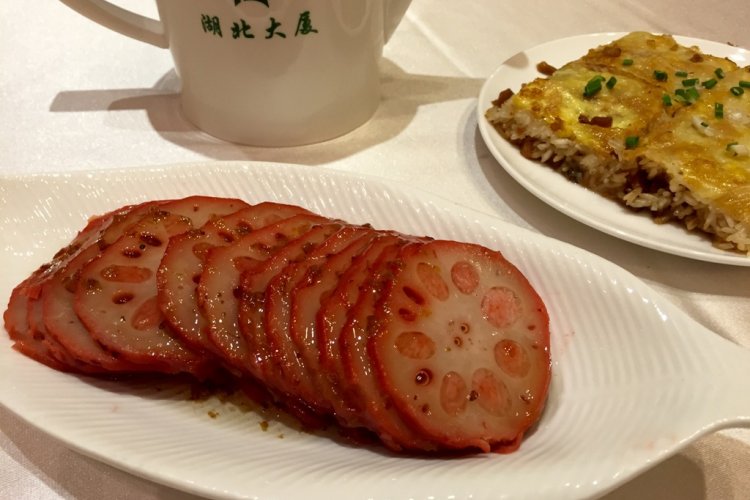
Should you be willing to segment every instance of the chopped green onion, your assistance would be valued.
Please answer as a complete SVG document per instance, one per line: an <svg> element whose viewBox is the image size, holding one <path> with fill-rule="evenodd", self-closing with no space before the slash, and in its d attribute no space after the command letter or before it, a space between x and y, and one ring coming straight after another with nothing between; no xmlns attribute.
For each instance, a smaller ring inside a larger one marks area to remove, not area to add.
<svg viewBox="0 0 750 500"><path fill-rule="evenodd" d="M682 78L686 77L688 76L688 72L684 71L677 71L676 73L675 71L675 76Z"/></svg>
<svg viewBox="0 0 750 500"><path fill-rule="evenodd" d="M617 81L616 77L613 76L609 78L606 83L606 87L611 90L615 85L616 85Z"/></svg>
<svg viewBox="0 0 750 500"><path fill-rule="evenodd" d="M626 137L625 142L626 149L633 149L638 146L639 140L639 136L630 136Z"/></svg>
<svg viewBox="0 0 750 500"><path fill-rule="evenodd" d="M723 69L719 68L716 68L714 72L718 79L723 79L725 75Z"/></svg>
<svg viewBox="0 0 750 500"><path fill-rule="evenodd" d="M735 86L735 87L730 88L730 92L734 95L736 96L740 96L744 93L744 89L743 88L739 86Z"/></svg>
<svg viewBox="0 0 750 500"><path fill-rule="evenodd" d="M742 80L740 80L739 83L739 87L746 88L750 88L750 81Z"/></svg>
<svg viewBox="0 0 750 500"><path fill-rule="evenodd" d="M655 70L653 73L654 78L659 81L666 81L668 78L668 74L664 71L659 70Z"/></svg>
<svg viewBox="0 0 750 500"><path fill-rule="evenodd" d="M701 84L704 88L709 89L713 88L718 82L716 79L712 78L701 83Z"/></svg>
<svg viewBox="0 0 750 500"><path fill-rule="evenodd" d="M597 75L590 79L587 83L584 89L583 93L584 97L592 97L600 91L602 87L602 82L606 79L601 75Z"/></svg>
<svg viewBox="0 0 750 500"><path fill-rule="evenodd" d="M672 101L670 96L667 94L663 94L662 99L664 106L670 106L672 105Z"/></svg>
<svg viewBox="0 0 750 500"><path fill-rule="evenodd" d="M622 65L625 66L629 66L633 65L633 59L632 59L627 58L622 60Z"/></svg>
<svg viewBox="0 0 750 500"><path fill-rule="evenodd" d="M714 108L714 115L715 117L720 119L724 117L724 107L722 103L715 103Z"/></svg>
<svg viewBox="0 0 750 500"><path fill-rule="evenodd" d="M675 90L676 99L683 104L689 105L695 103L699 97L699 93L695 87L690 87L686 88L679 88Z"/></svg>
<svg viewBox="0 0 750 500"><path fill-rule="evenodd" d="M733 146L737 146L740 143L736 142L731 142L726 145L726 149L727 151L731 151L733 147Z"/></svg>
<svg viewBox="0 0 750 500"><path fill-rule="evenodd" d="M698 82L699 80L696 78L692 78L690 79L686 79L682 80L682 85L685 87L691 87L695 86Z"/></svg>

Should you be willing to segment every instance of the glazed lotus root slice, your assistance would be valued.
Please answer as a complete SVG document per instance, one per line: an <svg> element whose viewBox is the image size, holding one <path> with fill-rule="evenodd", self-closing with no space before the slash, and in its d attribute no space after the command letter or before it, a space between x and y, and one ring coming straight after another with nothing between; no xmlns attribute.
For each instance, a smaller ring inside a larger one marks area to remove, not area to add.
<svg viewBox="0 0 750 500"><path fill-rule="evenodd" d="M65 351L66 347L50 334L39 313L41 302L45 296L44 289L47 283L57 278L71 262L79 258L82 253L91 252L98 254L101 246L106 246L117 237L108 235L117 232L118 224L130 214L151 202L140 205L124 207L90 219L85 227L75 237L71 242L56 253L51 261L41 266L13 290L7 309L4 315L5 327L14 343L14 348L28 356L55 368L67 371L72 369L71 364L80 365L80 360L72 359ZM35 321L34 325L30 325L30 320Z"/></svg>
<svg viewBox="0 0 750 500"><path fill-rule="evenodd" d="M163 202L147 202L142 204L117 211L111 221L101 232L97 240L81 251L51 278L44 283L40 299L42 303L44 328L58 342L76 359L74 370L87 373L96 372L122 372L143 371L144 367L130 363L117 357L114 353L107 351L93 339L74 311L74 300L79 281L81 269L138 222L147 212Z"/></svg>
<svg viewBox="0 0 750 500"><path fill-rule="evenodd" d="M277 275L291 262L304 259L332 235L342 228L343 223L329 220L315 226L298 238L281 248L260 265L245 270L241 275L239 301L239 326L243 337L253 353L252 364L252 372L277 393L283 393L295 397L299 395L296 389L300 382L296 376L299 360L294 352L288 332L288 315L285 322L277 323L273 301L277 285L269 286Z"/></svg>
<svg viewBox="0 0 750 500"><path fill-rule="evenodd" d="M373 235L374 231L370 228L359 226L345 226L326 238L320 245L306 253L300 248L301 259L292 258L271 280L266 287L264 322L267 336L273 338L275 342L281 345L279 351L282 355L284 372L293 382L293 394L301 398L307 405L320 412L329 412L330 406L324 396L326 392L317 379L317 363L312 367L308 361L317 361L317 350L314 345L315 340L313 336L305 338L304 332L292 329L292 292L299 283L317 274L323 264L366 235ZM314 356L306 355L307 347L315 352ZM242 304L240 315L242 319ZM308 346L305 342L313 344Z"/></svg>
<svg viewBox="0 0 750 500"><path fill-rule="evenodd" d="M326 408L333 408L333 402L342 399L331 384L331 380L320 365L320 347L318 343L320 336L316 323L317 313L330 294L336 287L345 271L352 265L353 260L368 248L374 239L381 234L371 229L363 236L350 243L347 247L334 254L328 255L320 262L314 262L300 268L304 273L291 290L289 296L289 319L290 335L318 392L317 397L324 400Z"/></svg>
<svg viewBox="0 0 750 500"><path fill-rule="evenodd" d="M332 392L339 397L330 399L335 415L342 424L349 427L356 427L364 425L360 407L346 393L346 377L342 361L339 339L348 317L350 311L356 303L359 296L360 287L369 275L370 268L387 247L403 243L401 238L393 234L381 233L362 253L352 260L340 276L336 285L320 304L315 320L320 371L325 376Z"/></svg>
<svg viewBox="0 0 750 500"><path fill-rule="evenodd" d="M103 230L111 224L117 212L111 212L104 215L90 219L85 228L80 231L70 243L58 251L51 260L38 268L12 291L7 308L3 316L5 327L11 339L20 347L20 344L28 344L24 351L33 352L40 344L44 344L44 338L35 338L30 329L28 319L30 302L40 299L42 285L51 278L70 261L99 238ZM124 207L121 211L127 211L132 207Z"/></svg>
<svg viewBox="0 0 750 500"><path fill-rule="evenodd" d="M60 371L70 371L70 366L59 359L58 347L54 340L41 336L30 328L28 323L29 297L23 293L16 293L25 283L21 283L12 294L9 306L4 315L5 327L10 337L13 341L13 348L27 357Z"/></svg>
<svg viewBox="0 0 750 500"><path fill-rule="evenodd" d="M252 369L254 365L252 361L256 354L254 348L250 348L240 331L238 313L238 299L241 293L240 284L240 277L243 270L253 268L266 260L278 250L319 224L329 221L323 216L303 214L288 218L245 235L230 245L212 248L207 255L198 285L198 305L206 319L209 328L208 335L224 363L239 372L257 375Z"/></svg>
<svg viewBox="0 0 750 500"><path fill-rule="evenodd" d="M346 323L342 329L339 339L340 359L344 375L343 385L346 389L342 392L350 401L352 407L357 408L365 426L374 432L388 448L395 450L432 451L438 449L438 445L421 435L417 429L409 425L389 402L388 394L382 390L374 373L367 350L367 344L373 325L373 320L387 284L400 269L399 255L404 241L385 248L368 270L367 277L358 285L359 291L357 301L348 314ZM422 245L414 242L410 245Z"/></svg>
<svg viewBox="0 0 750 500"><path fill-rule="evenodd" d="M200 228L174 237L170 240L157 273L157 284L160 309L176 334L192 348L206 352L216 352L216 347L210 339L208 333L208 324L197 304L197 286L209 252L212 248L230 245L245 235L264 227L295 215L311 213L304 208L270 202L263 202L210 221Z"/></svg>
<svg viewBox="0 0 750 500"><path fill-rule="evenodd" d="M105 349L91 337L89 332L75 313L74 302L82 267L101 253L97 246L92 246L80 254L53 278L46 283L42 289L41 305L43 312L42 318L47 332L67 350L78 361L72 369L86 373L100 371L104 373L111 372L120 372L143 371L143 367L124 361Z"/></svg>
<svg viewBox="0 0 750 500"><path fill-rule="evenodd" d="M200 377L208 374L210 361L192 352L172 334L159 309L157 301L156 272L169 239L192 228L193 223L202 225L209 219L235 211L245 203L236 200L196 197L191 197L161 205L150 211L136 224L82 269L74 303L75 311L96 342L128 362L147 365L149 371L156 369L163 372L188 372Z"/></svg>
<svg viewBox="0 0 750 500"><path fill-rule="evenodd" d="M538 419L545 402L550 376L549 333L548 316L543 302L523 275L499 253L476 245L441 241L405 249L402 256L402 269L391 283L378 310L368 349L379 382L406 420L447 449L477 448L483 451L512 451L518 447L524 434Z"/></svg>

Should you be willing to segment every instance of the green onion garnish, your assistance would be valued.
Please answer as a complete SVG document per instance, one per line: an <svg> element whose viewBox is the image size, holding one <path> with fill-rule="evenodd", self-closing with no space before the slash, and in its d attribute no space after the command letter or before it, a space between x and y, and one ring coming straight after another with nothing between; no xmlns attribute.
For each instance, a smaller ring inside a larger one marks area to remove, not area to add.
<svg viewBox="0 0 750 500"><path fill-rule="evenodd" d="M704 88L709 89L713 88L718 82L716 79L712 78L701 83L701 84Z"/></svg>
<svg viewBox="0 0 750 500"><path fill-rule="evenodd" d="M699 80L696 78L692 78L690 79L686 79L682 80L682 85L685 87L691 87L695 86L698 82Z"/></svg>
<svg viewBox="0 0 750 500"><path fill-rule="evenodd" d="M685 71L677 71L676 73L675 71L675 76L682 78L689 76L687 75L689 74Z"/></svg>
<svg viewBox="0 0 750 500"><path fill-rule="evenodd" d="M672 104L672 102L671 97L667 94L663 94L662 99L664 106L671 106Z"/></svg>
<svg viewBox="0 0 750 500"><path fill-rule="evenodd" d="M583 93L584 97L592 97L600 91L602 87L602 82L606 79L601 75L597 75L590 79L587 83L584 89Z"/></svg>
<svg viewBox="0 0 750 500"><path fill-rule="evenodd" d="M668 74L664 71L659 70L655 70L653 73L654 78L659 81L666 81L668 78Z"/></svg>
<svg viewBox="0 0 750 500"><path fill-rule="evenodd" d="M639 136L630 136L626 137L625 142L626 149L633 149L638 146L639 140Z"/></svg>
<svg viewBox="0 0 750 500"><path fill-rule="evenodd" d="M606 87L611 90L615 85L616 85L617 81L616 77L613 76L609 78L606 83Z"/></svg>
<svg viewBox="0 0 750 500"><path fill-rule="evenodd" d="M622 60L622 65L625 66L629 66L633 65L633 59L632 59L627 58Z"/></svg>
<svg viewBox="0 0 750 500"><path fill-rule="evenodd" d="M730 142L732 143L728 143L726 147L726 150L729 151L731 150L733 146L735 146L739 144L738 142Z"/></svg>
<svg viewBox="0 0 750 500"><path fill-rule="evenodd" d="M743 88L739 86L735 86L735 87L730 88L730 92L734 95L736 96L740 96L744 93L744 89Z"/></svg>
<svg viewBox="0 0 750 500"><path fill-rule="evenodd" d="M750 81L742 80L739 81L739 86L743 88L750 88Z"/></svg>
<svg viewBox="0 0 750 500"><path fill-rule="evenodd" d="M725 75L723 69L719 68L716 68L714 72L714 73L719 79L723 79Z"/></svg>
<svg viewBox="0 0 750 500"><path fill-rule="evenodd" d="M724 108L722 103L715 103L714 108L714 116L719 119L723 118L724 114Z"/></svg>
<svg viewBox="0 0 750 500"><path fill-rule="evenodd" d="M682 103L688 105L695 103L699 97L699 93L695 87L689 87L687 88L679 88L675 90L675 95L677 100Z"/></svg>

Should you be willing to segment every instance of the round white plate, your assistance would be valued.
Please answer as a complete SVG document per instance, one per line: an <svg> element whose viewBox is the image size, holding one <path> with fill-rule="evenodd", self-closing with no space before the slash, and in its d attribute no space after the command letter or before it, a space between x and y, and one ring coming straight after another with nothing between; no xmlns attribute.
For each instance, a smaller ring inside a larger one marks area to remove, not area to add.
<svg viewBox="0 0 750 500"><path fill-rule="evenodd" d="M625 33L599 33L572 37L548 42L517 54L506 61L488 78L481 90L478 100L477 116L480 132L491 153L502 167L519 183L538 198L565 214L589 226L611 235L642 246L685 257L704 261L741 266L750 266L750 258L714 248L707 238L686 231L679 226L670 224L656 225L648 215L635 213L581 186L571 182L548 167L524 158L515 146L506 141L487 121L484 114L500 91L507 88L517 91L523 84L542 75L535 69L538 62L545 61L554 66L559 67L584 55L589 49L621 37ZM742 66L750 64L750 51L725 44L687 37L675 36L676 41L684 45L696 45L706 53L730 58Z"/></svg>
<svg viewBox="0 0 750 500"><path fill-rule="evenodd" d="M240 197L252 202L267 200L300 204L321 214L411 233L480 243L501 251L523 271L547 304L551 318L553 377L547 406L537 428L525 439L519 451L509 455L488 454L455 458L422 458L395 456L378 447L357 447L330 434L308 434L235 398L212 397L191 401L188 388L178 383L103 381L56 372L13 351L5 334L0 339L0 403L24 419L80 452L141 476L199 495L221 498L390 499L582 498L600 495L676 452L690 441L717 428L750 423L750 399L745 382L750 379L750 354L695 323L633 275L590 253L475 212L423 192L376 180L323 169L276 164L215 163L26 177L0 177L0 263L0 301L6 304L12 287L49 258L83 226L86 218L128 203L196 194Z"/></svg>

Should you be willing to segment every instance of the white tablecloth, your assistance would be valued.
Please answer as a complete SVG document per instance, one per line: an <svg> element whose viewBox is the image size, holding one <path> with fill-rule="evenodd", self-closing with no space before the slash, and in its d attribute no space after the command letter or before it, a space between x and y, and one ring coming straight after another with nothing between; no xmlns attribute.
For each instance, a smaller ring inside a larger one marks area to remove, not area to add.
<svg viewBox="0 0 750 500"><path fill-rule="evenodd" d="M701 2L681 0L603 2L590 0L501 2L494 0L456 2L416 0L387 47L382 64L382 106L367 124L348 135L328 143L299 148L263 149L227 144L204 134L182 119L176 94L180 87L168 52L134 41L99 27L54 0L6 1L0 3L0 172L23 174L217 160L267 160L376 175L418 187L602 255L644 279L699 322L739 344L750 347L750 268L714 265L661 254L607 236L565 217L529 194L500 169L480 138L475 117L476 97L485 79L509 56L545 41L584 33L641 30L675 33L750 47L746 1ZM153 499L183 498L187 495L124 473L70 451L0 406L0 498ZM708 435L607 496L607 498L722 499L750 498L750 431L728 430ZM152 2L121 0L119 4L150 15L157 14Z"/></svg>

